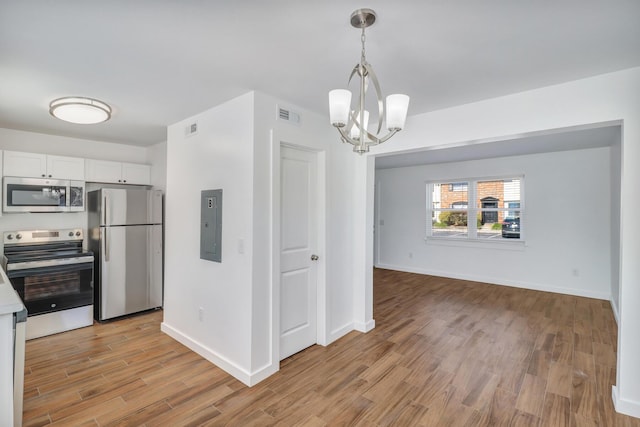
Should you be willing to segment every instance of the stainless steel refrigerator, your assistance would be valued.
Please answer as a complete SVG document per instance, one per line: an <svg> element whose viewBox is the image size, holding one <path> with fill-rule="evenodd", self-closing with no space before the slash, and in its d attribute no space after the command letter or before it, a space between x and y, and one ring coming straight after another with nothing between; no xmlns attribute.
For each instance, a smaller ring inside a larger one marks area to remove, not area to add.
<svg viewBox="0 0 640 427"><path fill-rule="evenodd" d="M87 197L88 215L88 247L94 254L94 319L101 321L162 306L163 295L162 272L163 249L162 232L162 192L158 190L134 189L112 189L105 188L89 192Z"/></svg>

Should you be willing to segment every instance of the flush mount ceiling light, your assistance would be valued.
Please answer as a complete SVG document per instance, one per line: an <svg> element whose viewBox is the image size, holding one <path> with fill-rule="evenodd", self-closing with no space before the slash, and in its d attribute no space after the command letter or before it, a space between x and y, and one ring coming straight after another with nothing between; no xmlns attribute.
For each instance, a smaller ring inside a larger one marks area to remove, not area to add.
<svg viewBox="0 0 640 427"><path fill-rule="evenodd" d="M78 124L94 124L103 122L110 119L112 110L109 105L96 99L81 97L64 97L53 100L49 105L49 111L52 116L67 122Z"/></svg>
<svg viewBox="0 0 640 427"><path fill-rule="evenodd" d="M381 144L403 129L405 123L409 101L409 96L401 94L389 95L384 103L378 80L370 64L365 59L365 29L373 24L376 19L376 13L370 9L358 9L351 14L350 22L353 27L362 29L361 41L362 45L360 62L354 67L349 78L349 83L356 74L359 78L359 94L358 103L355 108L351 107L352 92L345 89L337 89L329 92L330 122L339 131L342 141L354 145L353 151L362 154L369 151L369 146ZM369 112L365 110L365 94L371 82L376 92L378 111L378 122L376 134L367 131ZM383 120L386 120L387 135L380 137L379 134L382 127Z"/></svg>

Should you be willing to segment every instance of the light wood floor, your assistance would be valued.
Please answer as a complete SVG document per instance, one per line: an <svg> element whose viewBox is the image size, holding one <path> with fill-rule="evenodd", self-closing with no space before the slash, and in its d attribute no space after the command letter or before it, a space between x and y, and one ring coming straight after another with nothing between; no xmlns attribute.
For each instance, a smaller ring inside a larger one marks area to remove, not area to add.
<svg viewBox="0 0 640 427"><path fill-rule="evenodd" d="M250 389L160 332L161 311L27 342L24 425L159 426L205 425L260 426L388 425L401 426L640 426L640 420L615 414L610 397L616 369L616 327L609 302L584 298L376 269L374 276L374 316L377 328L367 334L353 332L327 347L314 346L283 361L280 372Z"/></svg>

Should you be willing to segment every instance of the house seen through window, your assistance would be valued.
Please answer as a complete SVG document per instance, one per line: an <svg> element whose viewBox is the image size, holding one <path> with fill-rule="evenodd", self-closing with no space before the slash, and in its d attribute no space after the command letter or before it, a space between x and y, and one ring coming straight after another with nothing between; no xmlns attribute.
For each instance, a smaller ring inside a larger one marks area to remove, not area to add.
<svg viewBox="0 0 640 427"><path fill-rule="evenodd" d="M523 206L523 177L511 177L497 179L459 180L452 182L432 182L427 184L427 237L454 239L494 240L521 239Z"/></svg>

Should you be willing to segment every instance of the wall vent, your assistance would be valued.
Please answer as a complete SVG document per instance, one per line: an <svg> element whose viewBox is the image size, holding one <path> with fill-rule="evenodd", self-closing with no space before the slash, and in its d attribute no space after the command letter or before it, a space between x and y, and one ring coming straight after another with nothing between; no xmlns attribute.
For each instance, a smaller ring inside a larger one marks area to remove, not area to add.
<svg viewBox="0 0 640 427"><path fill-rule="evenodd" d="M295 125L299 125L300 121L300 115L288 108L278 105L276 107L277 113L276 117L278 121L283 121Z"/></svg>
<svg viewBox="0 0 640 427"><path fill-rule="evenodd" d="M196 122L195 122L188 124L185 128L185 136L190 136L194 135L198 133L198 123Z"/></svg>

